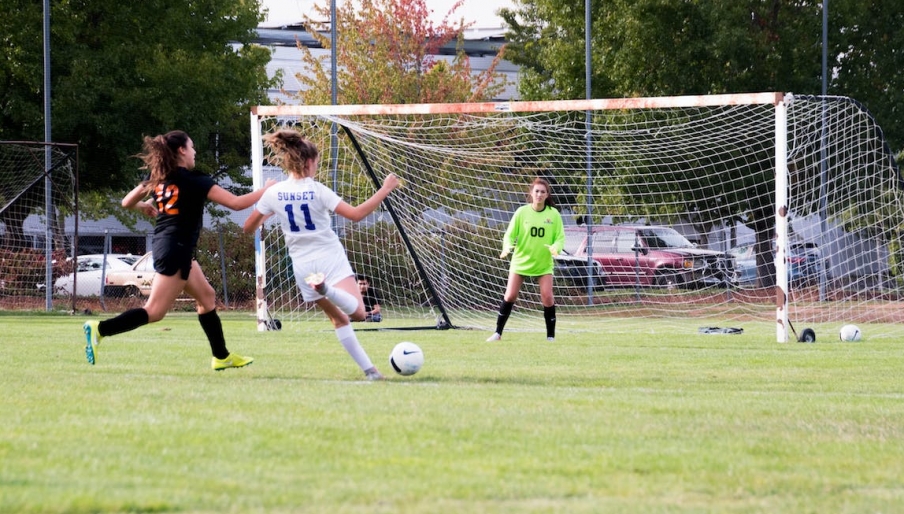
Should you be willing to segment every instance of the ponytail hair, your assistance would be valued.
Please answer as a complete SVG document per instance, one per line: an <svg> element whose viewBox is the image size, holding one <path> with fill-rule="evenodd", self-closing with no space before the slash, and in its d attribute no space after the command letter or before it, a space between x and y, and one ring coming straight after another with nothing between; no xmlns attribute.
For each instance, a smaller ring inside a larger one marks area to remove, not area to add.
<svg viewBox="0 0 904 514"><path fill-rule="evenodd" d="M553 197L552 189L550 183L545 179L541 177L536 177L531 183L528 189L527 196L527 203L532 203L533 199L531 193L535 185L542 185L546 188L548 195L545 201L545 206L552 207L556 207L555 201Z"/></svg>
<svg viewBox="0 0 904 514"><path fill-rule="evenodd" d="M149 194L159 184L165 181L178 167L179 149L187 146L190 138L184 131L174 130L162 135L151 137L145 136L143 142L143 151L137 157L141 159L144 164L140 169L149 171L149 178L144 182Z"/></svg>
<svg viewBox="0 0 904 514"><path fill-rule="evenodd" d="M291 175L301 178L305 176L305 172L308 162L319 157L319 150L315 144L295 130L289 129L282 129L263 136L264 147L268 150L267 159L273 164L279 166Z"/></svg>

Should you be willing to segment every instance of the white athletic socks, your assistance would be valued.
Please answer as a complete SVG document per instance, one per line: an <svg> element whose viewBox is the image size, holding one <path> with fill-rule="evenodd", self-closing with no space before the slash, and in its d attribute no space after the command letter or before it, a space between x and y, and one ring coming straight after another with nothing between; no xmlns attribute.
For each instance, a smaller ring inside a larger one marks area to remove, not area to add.
<svg viewBox="0 0 904 514"><path fill-rule="evenodd" d="M346 314L351 315L358 309L358 301L356 297L345 291L337 287L327 286L324 295L327 298Z"/></svg>
<svg viewBox="0 0 904 514"><path fill-rule="evenodd" d="M360 344L351 325L346 325L335 329L336 335L342 345L363 371L366 371L374 366L363 348Z"/></svg>

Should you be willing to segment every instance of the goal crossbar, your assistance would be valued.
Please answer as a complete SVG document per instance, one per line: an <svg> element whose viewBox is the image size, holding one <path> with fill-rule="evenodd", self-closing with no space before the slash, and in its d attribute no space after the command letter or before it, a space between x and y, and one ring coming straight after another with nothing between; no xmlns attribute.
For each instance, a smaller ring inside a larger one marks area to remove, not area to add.
<svg viewBox="0 0 904 514"><path fill-rule="evenodd" d="M261 116L324 116L434 114L517 112L586 111L595 111L633 109L657 109L687 107L711 107L716 106L777 104L783 100L785 93L773 92L713 95L689 95L685 96L574 100L498 102L431 104L379 104L321 105L297 105L257 106L252 109L252 115Z"/></svg>

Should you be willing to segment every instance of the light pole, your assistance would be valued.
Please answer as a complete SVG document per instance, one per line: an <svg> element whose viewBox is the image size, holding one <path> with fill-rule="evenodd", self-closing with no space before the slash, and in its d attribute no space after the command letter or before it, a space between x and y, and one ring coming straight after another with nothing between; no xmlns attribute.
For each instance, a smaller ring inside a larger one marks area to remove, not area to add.
<svg viewBox="0 0 904 514"><path fill-rule="evenodd" d="M330 51L331 67L331 105L337 105L338 101L337 58L337 17L336 0L330 0L330 15L331 47ZM335 122L331 122L330 137L330 165L332 181L332 187L334 191L338 190L338 126ZM337 214L332 213L332 219L334 229L338 234L339 228L338 223L339 219Z"/></svg>
<svg viewBox="0 0 904 514"><path fill-rule="evenodd" d="M585 221L587 232L587 243L586 247L587 257L587 285L588 305L593 305L594 277L593 239L592 202L592 141L592 111L585 111L586 176L586 212ZM585 93L586 99L590 100L592 96L591 43L592 24L591 17L591 0L585 0Z"/></svg>
<svg viewBox="0 0 904 514"><path fill-rule="evenodd" d="M828 0L822 0L822 57L821 68L822 72L821 101L821 134L820 157L820 176L819 207L820 227L819 250L820 267L819 278L819 300L823 302L826 298L827 269L822 256L826 250L825 246L827 227L827 182L826 141L827 77L828 72L827 63Z"/></svg>

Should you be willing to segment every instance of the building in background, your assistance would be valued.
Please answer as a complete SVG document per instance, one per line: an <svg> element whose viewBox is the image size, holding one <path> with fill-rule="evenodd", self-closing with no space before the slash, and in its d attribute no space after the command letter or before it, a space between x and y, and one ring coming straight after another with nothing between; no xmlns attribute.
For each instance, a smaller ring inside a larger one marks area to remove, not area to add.
<svg viewBox="0 0 904 514"><path fill-rule="evenodd" d="M299 25L273 28L259 28L256 43L270 48L273 52L271 60L267 68L268 76L273 77L278 71L282 71L284 84L282 90L274 89L269 91L268 96L275 102L290 104L297 103L294 98L301 86L295 75L306 73L301 58L301 51L296 47L296 42L309 48L315 57L324 59L328 62L330 51L321 47L319 43ZM464 34L463 51L469 56L471 68L475 74L481 73L489 68L499 50L505 42L504 29L500 28L467 29ZM507 85L493 101L509 101L518 99L517 92L518 67L511 62L502 60L495 70L505 77ZM440 54L433 57L439 60L444 59L450 61L455 57L456 47L454 42L443 47Z"/></svg>

